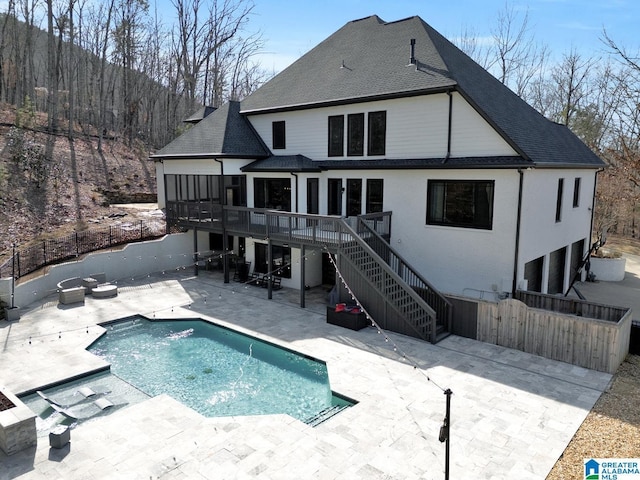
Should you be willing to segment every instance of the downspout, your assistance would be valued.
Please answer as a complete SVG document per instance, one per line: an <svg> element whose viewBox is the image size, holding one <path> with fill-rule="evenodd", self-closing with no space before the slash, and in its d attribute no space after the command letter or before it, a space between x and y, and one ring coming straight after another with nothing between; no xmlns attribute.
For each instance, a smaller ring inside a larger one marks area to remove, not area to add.
<svg viewBox="0 0 640 480"><path fill-rule="evenodd" d="M519 257L520 232L521 228L522 210L523 186L523 182L524 172L520 167L518 170L519 176L519 184L518 201L517 218L514 262L513 271L512 290L511 294L513 299L515 297L517 286L518 263Z"/></svg>
<svg viewBox="0 0 640 480"><path fill-rule="evenodd" d="M214 161L220 164L221 170L219 185L220 196L221 212L221 221L223 240L223 261L224 283L229 283L229 270L228 241L226 230L225 213L224 209L226 198L224 175L224 165L222 160L214 157Z"/></svg>
<svg viewBox="0 0 640 480"><path fill-rule="evenodd" d="M594 223L595 209L597 186L598 174L604 171L604 167L596 170L595 174L593 190L592 198L591 215L589 235L590 236L589 241L587 245L588 250L588 254L586 266L587 276L589 273L589 264L591 253L593 249L594 242L593 241L593 229Z"/></svg>
<svg viewBox="0 0 640 480"><path fill-rule="evenodd" d="M447 143L447 149L445 158L442 162L443 164L447 162L451 155L452 133L452 112L453 98L452 94L450 90L446 92L449 98L448 120Z"/></svg>

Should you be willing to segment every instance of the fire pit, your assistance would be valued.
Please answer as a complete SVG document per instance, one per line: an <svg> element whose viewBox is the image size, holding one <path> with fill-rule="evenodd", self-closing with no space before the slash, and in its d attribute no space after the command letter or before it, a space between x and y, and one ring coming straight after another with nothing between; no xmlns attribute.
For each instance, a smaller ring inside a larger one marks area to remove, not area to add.
<svg viewBox="0 0 640 480"><path fill-rule="evenodd" d="M14 408L15 404L5 395L1 392L0 393L0 411L9 410L7 409Z"/></svg>
<svg viewBox="0 0 640 480"><path fill-rule="evenodd" d="M23 402L10 392L4 389L4 392L0 391L0 449L8 455L11 455L19 451L36 445L37 441L36 422L35 420L36 416Z"/></svg>

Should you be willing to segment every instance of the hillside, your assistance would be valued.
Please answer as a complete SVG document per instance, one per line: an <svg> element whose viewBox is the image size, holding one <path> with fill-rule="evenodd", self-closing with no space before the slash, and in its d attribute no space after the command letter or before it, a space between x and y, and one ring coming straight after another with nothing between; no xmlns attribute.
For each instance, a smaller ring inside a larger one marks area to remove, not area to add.
<svg viewBox="0 0 640 480"><path fill-rule="evenodd" d="M71 141L64 134L52 135L45 134L46 116L38 115L32 119L31 128L25 128L20 132L12 129L16 116L15 107L5 104L0 106L0 216L0 264L10 254L12 245L23 246L35 241L93 227L134 220L137 216L134 210L118 208L117 203L141 202L156 202L155 166L142 146L130 148L117 139L103 140L103 152L98 152L98 138L90 133L77 132L77 136ZM24 151L36 151L37 162L15 159L15 138L23 138Z"/></svg>

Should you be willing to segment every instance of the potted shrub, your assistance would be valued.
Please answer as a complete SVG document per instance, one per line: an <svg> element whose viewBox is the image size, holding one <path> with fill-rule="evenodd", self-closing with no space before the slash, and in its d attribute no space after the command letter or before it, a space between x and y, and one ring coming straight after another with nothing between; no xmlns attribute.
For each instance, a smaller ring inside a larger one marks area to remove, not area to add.
<svg viewBox="0 0 640 480"><path fill-rule="evenodd" d="M619 252L603 248L599 248L590 258L590 270L595 276L595 280L608 281L620 281L624 279L626 268L626 260Z"/></svg>

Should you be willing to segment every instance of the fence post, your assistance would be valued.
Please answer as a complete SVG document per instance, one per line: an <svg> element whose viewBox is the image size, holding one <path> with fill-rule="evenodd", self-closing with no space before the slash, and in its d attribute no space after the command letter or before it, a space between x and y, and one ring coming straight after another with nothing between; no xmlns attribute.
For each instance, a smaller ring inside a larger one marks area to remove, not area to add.
<svg viewBox="0 0 640 480"><path fill-rule="evenodd" d="M140 220L140 238L142 241L143 237L143 220Z"/></svg>
<svg viewBox="0 0 640 480"><path fill-rule="evenodd" d="M79 256L79 246L78 233L76 230L75 235L75 239L76 253L76 257Z"/></svg>
<svg viewBox="0 0 640 480"><path fill-rule="evenodd" d="M47 262L47 256L46 245L46 241L43 241L43 256L44 264L48 263Z"/></svg>
<svg viewBox="0 0 640 480"><path fill-rule="evenodd" d="M113 226L109 225L109 247L113 246L112 245L112 227Z"/></svg>

